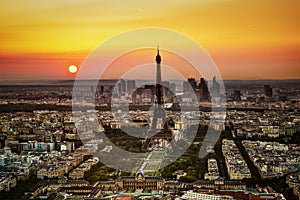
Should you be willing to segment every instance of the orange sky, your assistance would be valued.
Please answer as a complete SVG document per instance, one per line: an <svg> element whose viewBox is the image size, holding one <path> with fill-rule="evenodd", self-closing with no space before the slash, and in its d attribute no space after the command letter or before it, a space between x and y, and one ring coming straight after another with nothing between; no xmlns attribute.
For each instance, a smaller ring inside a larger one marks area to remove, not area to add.
<svg viewBox="0 0 300 200"><path fill-rule="evenodd" d="M155 63L156 49L143 49L141 50L132 51L119 57L119 58L113 61L106 69L102 76L103 77L111 77L115 79L125 76L124 79L133 79L134 77L138 77L142 74L147 74L147 79L155 79L156 71ZM182 57L167 51L160 50L160 54L162 59L162 77L168 80L173 79L179 79L182 77L178 77L176 71L180 74L185 77L194 77L200 79L201 76L197 70L186 60ZM167 68L172 68L172 70Z"/></svg>
<svg viewBox="0 0 300 200"><path fill-rule="evenodd" d="M68 1L54 0L50 1L32 0L23 1L13 0L2 0L0 11L0 80L29 79L67 79L76 77L67 73L67 65L72 64L80 65L91 50L108 38L121 32L136 28L149 27L157 27L168 28L182 33L194 39L206 49L217 65L224 79L279 79L300 78L300 28L299 24L300 14L300 1L294 0L283 1L279 0L253 0L249 1L231 0L212 0L162 1L158 0L146 1L135 0L131 1L89 0L76 0ZM185 76L191 76L187 72Z"/></svg>

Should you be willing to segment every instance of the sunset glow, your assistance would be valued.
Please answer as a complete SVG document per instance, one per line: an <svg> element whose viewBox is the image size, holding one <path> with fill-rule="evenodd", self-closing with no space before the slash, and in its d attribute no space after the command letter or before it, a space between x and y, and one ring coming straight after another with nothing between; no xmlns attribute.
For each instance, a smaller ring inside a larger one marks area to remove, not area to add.
<svg viewBox="0 0 300 200"><path fill-rule="evenodd" d="M37 0L23 1L15 1L5 0L1 2L0 23L0 78L5 80L22 79L66 79L73 78L66 74L66 66L75 63L79 67L88 54L103 41L116 34L136 28L151 27L158 27L172 29L192 38L205 48L217 65L224 79L281 79L300 78L300 28L299 24L300 12L300 2L292 0L286 1L256 0L250 1L228 0L201 1L193 0L184 2L180 1L144 1L116 2L91 0L87 1L80 0L70 1L41 1ZM108 48L108 53L115 50ZM191 73L186 72L186 76L190 76ZM109 76L105 78L113 78Z"/></svg>

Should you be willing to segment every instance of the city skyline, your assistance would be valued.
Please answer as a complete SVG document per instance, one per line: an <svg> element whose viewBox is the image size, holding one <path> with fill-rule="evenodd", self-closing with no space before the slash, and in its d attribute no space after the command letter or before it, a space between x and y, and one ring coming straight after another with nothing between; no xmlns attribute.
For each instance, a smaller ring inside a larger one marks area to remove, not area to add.
<svg viewBox="0 0 300 200"><path fill-rule="evenodd" d="M300 200L300 33L299 20L300 0L253 0L249 1L229 0L191 0L141 1L81 0L53 1L30 0L24 1L2 0L0 13L0 199L40 199L57 200L90 199L135 200L139 199L168 200L236 199L251 200Z"/></svg>
<svg viewBox="0 0 300 200"><path fill-rule="evenodd" d="M0 16L1 21L0 76L2 80L43 80L74 79L77 74L70 74L67 69L69 65L74 64L79 67L91 50L111 36L133 29L147 27L157 27L170 29L180 32L193 39L205 48L217 65L224 80L300 79L299 34L300 30L298 24L300 2L292 1L287 2L259 1L243 2L230 0L226 1L217 0L212 2L204 1L191 1L183 3L177 2L161 2L157 3L143 2L137 2L121 3L114 5L108 2L85 1L59 2L61 1L43 2L35 1L14 3L10 1L3 1ZM122 61L126 64L137 61L153 63L152 53L148 55L147 51L143 52L133 53L134 59L128 58ZM166 50L163 54L164 60L177 60L176 55L167 55ZM193 77L193 70L187 70L182 72L185 78ZM170 62L170 66L184 69L187 65ZM112 73L105 78L119 78L114 69ZM124 72L128 67L124 64L121 67ZM108 53L118 48L108 49ZM190 49L186 49L187 53L192 53Z"/></svg>
<svg viewBox="0 0 300 200"><path fill-rule="evenodd" d="M195 199L223 199L225 193L227 199L296 199L300 197L299 164L300 158L299 127L300 123L299 80L279 81L229 81L225 92L222 80L218 81L217 75L211 80L189 78L181 83L162 80L163 73L161 63L164 59L171 60L172 54L157 47L154 56L152 48L146 49L156 61L156 69L153 61L149 66L154 72L148 73L143 66L141 71L136 73L156 75L155 83L139 85L143 81L123 79L100 81L62 81L27 81L32 84L15 84L0 85L0 199L72 199L76 198L115 199L126 197L126 199L174 199L178 200ZM104 78L108 74L115 75L114 69L124 62L123 58L138 57L136 53L146 54L144 50L129 53L109 64L109 68L104 68ZM138 62L128 63L128 70L119 68L117 76L132 72L131 66L141 66L139 60L131 59ZM90 62L95 71L86 70L87 75L96 74L98 67L94 65L95 54ZM69 73L76 72L76 66L69 66ZM179 67L181 75L188 72ZM204 69L195 69L195 75ZM210 190L209 195L203 190Z"/></svg>

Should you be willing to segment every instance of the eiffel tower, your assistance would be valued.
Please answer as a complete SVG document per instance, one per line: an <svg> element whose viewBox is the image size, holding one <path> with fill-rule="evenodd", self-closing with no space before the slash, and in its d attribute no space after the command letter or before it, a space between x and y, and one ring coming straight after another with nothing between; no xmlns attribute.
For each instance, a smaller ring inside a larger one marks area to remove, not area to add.
<svg viewBox="0 0 300 200"><path fill-rule="evenodd" d="M172 142L174 138L172 132L169 127L166 121L166 116L165 111L163 107L163 97L161 81L161 57L159 53L159 47L157 48L156 63L156 98L156 104L152 107L154 107L154 113L150 128L146 134L146 139L145 140L143 144L143 148L146 149L152 148L158 146L159 144L163 145L161 147L165 150L166 146ZM147 137L148 134L149 137Z"/></svg>

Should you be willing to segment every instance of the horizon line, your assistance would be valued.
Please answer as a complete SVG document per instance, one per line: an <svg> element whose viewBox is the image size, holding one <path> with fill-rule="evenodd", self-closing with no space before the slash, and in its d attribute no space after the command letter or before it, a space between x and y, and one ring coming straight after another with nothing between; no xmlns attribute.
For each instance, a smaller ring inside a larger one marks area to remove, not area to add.
<svg viewBox="0 0 300 200"><path fill-rule="evenodd" d="M121 79L82 79L78 80L74 79L40 79L42 80L34 79L25 79L21 80L0 80L0 86L11 85L17 85L24 84L28 85L33 84L40 85L62 84L66 83L66 84L71 82L72 83L76 81L84 82L85 81L111 81L116 82ZM216 81L233 82L273 82L280 82L289 81L300 82L300 78L296 79L228 79L218 80ZM122 79L125 80L146 81L156 81L153 79L154 80L149 79ZM171 79L169 80L165 80L162 82L167 81L171 82L174 81L187 81L187 79L183 80L177 79ZM212 80L204 79L207 81L211 81ZM194 79L198 82L199 79ZM57 83L54 82L58 81L57 82Z"/></svg>
<svg viewBox="0 0 300 200"><path fill-rule="evenodd" d="M0 80L0 82L6 82L6 81L10 82L35 81L77 81L75 80L84 81L92 81L99 80L97 81L104 80L121 80L121 79L113 78L105 78L101 79L12 79ZM275 81L294 80L300 80L300 76L299 78L282 78L256 79L222 79L223 81ZM123 79L124 80L136 80L141 81L146 80L144 81L152 80L153 79ZM184 81L181 79L170 79L168 80L162 80L165 81ZM191 78L195 78L193 79L197 80L197 78L192 77L188 77ZM187 78L183 80L187 80L188 78ZM203 79L208 80L210 79L205 79L205 78ZM217 79L217 80L221 80L221 79Z"/></svg>

